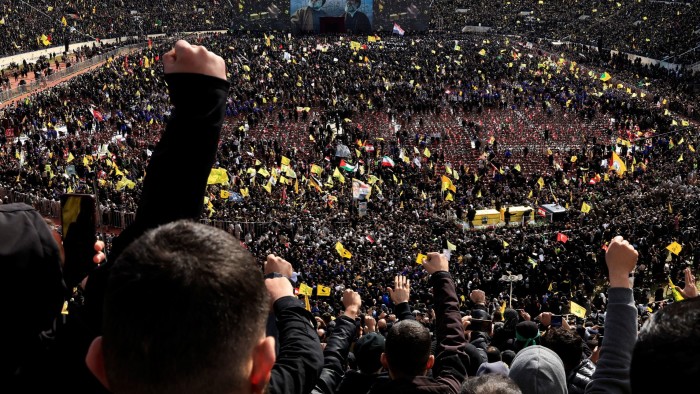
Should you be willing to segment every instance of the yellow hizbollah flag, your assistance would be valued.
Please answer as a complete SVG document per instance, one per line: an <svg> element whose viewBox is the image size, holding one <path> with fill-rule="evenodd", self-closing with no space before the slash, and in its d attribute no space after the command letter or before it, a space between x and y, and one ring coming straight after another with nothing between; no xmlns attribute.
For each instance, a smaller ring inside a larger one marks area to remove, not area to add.
<svg viewBox="0 0 700 394"><path fill-rule="evenodd" d="M319 176L322 172L323 171L322 167L319 166L315 164L313 164L311 168L310 172Z"/></svg>
<svg viewBox="0 0 700 394"><path fill-rule="evenodd" d="M486 55L486 51L485 49L481 49L478 53L482 56L485 56Z"/></svg>
<svg viewBox="0 0 700 394"><path fill-rule="evenodd" d="M320 296L330 296L331 292L331 288L323 285L318 285L317 288L317 295Z"/></svg>
<svg viewBox="0 0 700 394"><path fill-rule="evenodd" d="M241 188L240 191L242 196L245 197L249 197L249 192L247 187L245 188Z"/></svg>
<svg viewBox="0 0 700 394"><path fill-rule="evenodd" d="M503 247L506 248L510 245L505 241L502 241Z"/></svg>
<svg viewBox="0 0 700 394"><path fill-rule="evenodd" d="M351 41L350 44L350 48L354 50L358 50L361 49L361 43L355 41Z"/></svg>
<svg viewBox="0 0 700 394"><path fill-rule="evenodd" d="M269 181L268 180L267 184L262 186L264 190L265 190L270 194L271 194L272 186L271 182Z"/></svg>
<svg viewBox="0 0 700 394"><path fill-rule="evenodd" d="M67 21L64 15L61 20L61 24L64 26L67 26Z"/></svg>
<svg viewBox="0 0 700 394"><path fill-rule="evenodd" d="M574 154L571 158L571 162L573 163L577 161L577 156L575 155Z"/></svg>
<svg viewBox="0 0 700 394"><path fill-rule="evenodd" d="M309 185L313 186L318 192L321 192L322 190L318 182L312 177L310 177L309 180Z"/></svg>
<svg viewBox="0 0 700 394"><path fill-rule="evenodd" d="M269 171L265 168L261 168L256 172L259 174L265 177L269 177L270 175Z"/></svg>
<svg viewBox="0 0 700 394"><path fill-rule="evenodd" d="M69 163L72 162L75 158L73 154L71 153L70 152L66 161Z"/></svg>
<svg viewBox="0 0 700 394"><path fill-rule="evenodd" d="M284 166L290 166L290 159L285 156L282 156L281 159L281 164Z"/></svg>
<svg viewBox="0 0 700 394"><path fill-rule="evenodd" d="M623 160L614 152L612 154L613 167L616 171L618 174L622 174L626 172L627 168Z"/></svg>
<svg viewBox="0 0 700 394"><path fill-rule="evenodd" d="M448 250L453 251L457 250L456 249L456 245L452 244L448 239L447 244L447 246Z"/></svg>
<svg viewBox="0 0 700 394"><path fill-rule="evenodd" d="M230 192L226 190L221 190L220 193L220 198L224 199L228 199L230 196Z"/></svg>
<svg viewBox="0 0 700 394"><path fill-rule="evenodd" d="M678 157L677 162L679 162L683 161L683 154L681 154L679 158Z"/></svg>
<svg viewBox="0 0 700 394"><path fill-rule="evenodd" d="M445 198L446 201L454 201L453 194L448 192L447 196Z"/></svg>
<svg viewBox="0 0 700 394"><path fill-rule="evenodd" d="M540 190L541 189L545 186L545 182L543 178L541 176L536 183L540 186Z"/></svg>
<svg viewBox="0 0 700 394"><path fill-rule="evenodd" d="M309 301L309 296L304 296L305 305L305 309L310 312L311 311L311 307Z"/></svg>
<svg viewBox="0 0 700 394"><path fill-rule="evenodd" d="M335 247L337 251L341 257L350 259L352 256L351 252L350 252L344 248L344 246L338 241L335 246Z"/></svg>
<svg viewBox="0 0 700 394"><path fill-rule="evenodd" d="M430 150L426 147L424 150L423 154L427 157L429 158L431 157L431 153Z"/></svg>
<svg viewBox="0 0 700 394"><path fill-rule="evenodd" d="M670 251L674 254L678 256L682 249L682 246L678 243L675 241L674 241L665 248Z"/></svg>
<svg viewBox="0 0 700 394"><path fill-rule="evenodd" d="M419 253L418 252L416 259L416 263L419 264L423 264L423 262L427 259L427 255L426 255Z"/></svg>
<svg viewBox="0 0 700 394"><path fill-rule="evenodd" d="M368 42L376 42L377 40L378 39L374 36L368 36L367 39Z"/></svg>
<svg viewBox="0 0 700 394"><path fill-rule="evenodd" d="M502 303L499 311L500 311L502 318L503 320L503 315L505 311L506 307L506 302L504 299Z"/></svg>
<svg viewBox="0 0 700 394"><path fill-rule="evenodd" d="M215 168L217 169L212 168L207 181L207 185L216 184L229 184L229 178L226 169L220 168Z"/></svg>
<svg viewBox="0 0 700 394"><path fill-rule="evenodd" d="M695 148L692 146L694 145L688 144L688 148L691 152L695 152Z"/></svg>
<svg viewBox="0 0 700 394"><path fill-rule="evenodd" d="M585 202L584 201L581 208L581 212L586 213L590 212L591 208L592 207Z"/></svg>
<svg viewBox="0 0 700 394"><path fill-rule="evenodd" d="M684 298L676 288L676 287L673 283L670 276L669 275L668 280L669 287L672 292L673 297L675 302L679 301L682 301Z"/></svg>
<svg viewBox="0 0 700 394"><path fill-rule="evenodd" d="M456 193L456 188L452 182L449 178L443 175L441 178L442 184L442 191L449 190L455 193Z"/></svg>
<svg viewBox="0 0 700 394"><path fill-rule="evenodd" d="M532 198L533 194L533 192L534 191L530 190L528 195L527 198Z"/></svg>
<svg viewBox="0 0 700 394"><path fill-rule="evenodd" d="M313 288L309 286L304 283L301 283L299 287L299 294L301 294L307 296L311 296L313 293Z"/></svg>
<svg viewBox="0 0 700 394"><path fill-rule="evenodd" d="M576 316L582 319L586 317L586 309L573 301L570 301L570 312Z"/></svg>

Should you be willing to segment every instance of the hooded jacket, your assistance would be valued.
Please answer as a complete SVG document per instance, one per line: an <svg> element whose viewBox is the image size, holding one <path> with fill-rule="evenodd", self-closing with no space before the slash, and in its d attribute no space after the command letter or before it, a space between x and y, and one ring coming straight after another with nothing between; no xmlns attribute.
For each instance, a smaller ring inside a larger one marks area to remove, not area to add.
<svg viewBox="0 0 700 394"><path fill-rule="evenodd" d="M533 345L525 348L518 352L512 363L509 375L518 385L523 393L532 394L568 394L565 369L562 361L556 353L548 348L540 345Z"/></svg>
<svg viewBox="0 0 700 394"><path fill-rule="evenodd" d="M0 263L4 270L3 274L6 279L0 289L4 302L3 315L6 317L0 362L0 387L8 388L17 383L17 372L23 373L28 362L35 362L31 349L39 348L39 333L51 329L54 319L60 314L67 288L63 280L59 246L43 217L32 207L24 203L0 204Z"/></svg>

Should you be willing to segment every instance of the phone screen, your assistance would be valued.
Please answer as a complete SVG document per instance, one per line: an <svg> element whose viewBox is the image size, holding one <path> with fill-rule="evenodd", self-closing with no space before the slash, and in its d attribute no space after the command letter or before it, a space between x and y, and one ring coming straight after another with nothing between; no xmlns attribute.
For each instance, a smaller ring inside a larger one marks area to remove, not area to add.
<svg viewBox="0 0 700 394"><path fill-rule="evenodd" d="M95 254L94 245L96 240L97 220L97 209L95 197L88 194L63 194L61 198L61 218L63 247L65 252L64 277L67 286L71 288L77 285L95 266L93 259Z"/></svg>
<svg viewBox="0 0 700 394"><path fill-rule="evenodd" d="M551 320L551 326L556 327L560 327L562 324L562 315L552 315Z"/></svg>

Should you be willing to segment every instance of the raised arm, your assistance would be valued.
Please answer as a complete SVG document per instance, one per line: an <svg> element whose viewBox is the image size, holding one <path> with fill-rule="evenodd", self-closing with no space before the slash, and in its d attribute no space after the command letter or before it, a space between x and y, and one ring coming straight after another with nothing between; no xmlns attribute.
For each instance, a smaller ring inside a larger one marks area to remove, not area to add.
<svg viewBox="0 0 700 394"><path fill-rule="evenodd" d="M197 219L201 213L205 188L209 172L214 161L225 111L225 102L230 84L226 79L225 63L221 57L208 51L204 47L191 45L180 39L173 48L163 56L165 75L173 107L173 113L160 140L153 153L148 166L135 222L125 229L114 241L107 262L92 272L87 282L85 297L86 321L94 331L100 332L102 301L106 282L111 264L128 245L146 231L159 225L181 219Z"/></svg>
<svg viewBox="0 0 700 394"><path fill-rule="evenodd" d="M605 344L601 347L599 359L591 381L586 388L586 393L631 393L630 378L630 369L633 350L637 335L637 311L633 297L633 278L630 273L635 269L638 253L631 244L620 236L616 236L611 242L606 253L606 262L609 273L610 288L608 290L608 300L605 327Z"/></svg>
<svg viewBox="0 0 700 394"><path fill-rule="evenodd" d="M359 314L359 310L361 305L361 299L360 294L347 288L343 294L343 303L345 311L342 316L335 320L336 324L327 340L326 346L323 352L324 358L324 366L316 386L311 394L334 394L344 375L344 364L346 363L350 347L357 333L357 328L355 321Z"/></svg>
<svg viewBox="0 0 700 394"><path fill-rule="evenodd" d="M465 353L466 341L459 311L459 303L454 282L449 272L449 264L444 254L434 253L429 253L428 258L423 265L427 272L431 274L430 281L433 287L434 299L434 307L436 315L436 322L435 333L437 341L437 345L433 370L433 377L439 381L449 386L455 393L459 392L461 384L467 376L466 366L467 354Z"/></svg>
<svg viewBox="0 0 700 394"><path fill-rule="evenodd" d="M276 363L273 367L269 386L267 392L271 394L285 393L294 394L303 394L310 393L316 384L324 363L323 354L318 336L315 329L313 316L305 308L303 304L294 294L292 285L285 273L291 274L292 270L291 264L285 260L269 254L265 265L266 285L272 302L278 330L279 350ZM275 273L280 274L280 277L268 277Z"/></svg>
<svg viewBox="0 0 700 394"><path fill-rule="evenodd" d="M172 50L163 55L165 78L173 107L173 112L164 132L151 157L147 168L135 223L125 230L115 241L110 260L116 259L116 255L134 239L147 230L180 219L197 219L201 214L204 194L208 176L214 163L225 112L225 103L230 84L226 79L225 63L221 57L208 51L204 47L191 45L183 40L179 40Z"/></svg>
<svg viewBox="0 0 700 394"><path fill-rule="evenodd" d="M415 318L411 312L409 303L410 297L410 281L406 276L396 275L394 282L394 288L387 288L391 299L395 306L395 310L394 311L399 321L404 320L415 320Z"/></svg>

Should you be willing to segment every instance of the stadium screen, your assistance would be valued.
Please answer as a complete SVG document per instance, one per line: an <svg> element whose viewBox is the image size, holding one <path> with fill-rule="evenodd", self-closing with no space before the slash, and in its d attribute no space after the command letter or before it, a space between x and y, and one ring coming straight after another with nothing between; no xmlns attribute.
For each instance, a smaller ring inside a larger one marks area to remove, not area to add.
<svg viewBox="0 0 700 394"><path fill-rule="evenodd" d="M395 22L406 32L423 31L428 30L430 6L426 2L415 0L361 0L357 10L349 22L348 26L351 33L364 34L367 28L374 32L391 32ZM290 31L294 32L294 26L298 26L301 34L302 21L295 25L292 21L292 16L300 10L309 7L313 0L273 0L240 3L231 16L230 29L237 31L279 31L283 32ZM321 0L321 10L325 13L322 31L320 14L317 25L310 12L305 15L308 33L339 32L347 32L345 21L345 11L347 0ZM366 16L368 23L362 23L366 20L361 15Z"/></svg>
<svg viewBox="0 0 700 394"><path fill-rule="evenodd" d="M290 17L291 29L293 33L311 33L344 32L354 34L363 34L373 31L372 22L374 15L373 0L290 0Z"/></svg>

